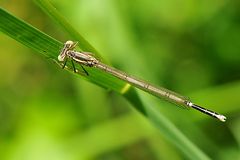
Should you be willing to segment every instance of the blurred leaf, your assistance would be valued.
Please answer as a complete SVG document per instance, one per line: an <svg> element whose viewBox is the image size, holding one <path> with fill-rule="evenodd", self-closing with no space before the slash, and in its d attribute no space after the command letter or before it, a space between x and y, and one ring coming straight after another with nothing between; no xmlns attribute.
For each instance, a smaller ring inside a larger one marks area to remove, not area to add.
<svg viewBox="0 0 240 160"><path fill-rule="evenodd" d="M230 83L229 83L222 85L221 85L214 87L210 87L206 89L193 93L191 97L199 101L199 104L205 104L206 106L210 106L214 107L214 110L217 110L222 113L236 113L239 111L239 107L240 99L238 98L240 93L240 82L238 81ZM207 117L203 117L197 114L194 114L194 118L195 118L198 120ZM228 118L232 118L227 116L227 122L228 122L232 121Z"/></svg>
<svg viewBox="0 0 240 160"><path fill-rule="evenodd" d="M92 47L74 28L70 25L69 24L65 18L60 14L58 12L49 2L50 1L42 0L35 0L36 4L50 17L61 27L65 30L67 30L73 41L76 40L81 43L78 43L79 47L84 51L88 51L93 53L99 56L95 48Z"/></svg>
<svg viewBox="0 0 240 160"><path fill-rule="evenodd" d="M137 110L144 114L148 119L152 121L159 130L180 150L188 157L192 159L209 159L201 150L186 137L166 118L157 111L152 108L154 107L145 106L142 103L134 88L130 87L127 91L123 93L122 90L124 90L127 84L121 80L94 68L85 67L90 76L83 76L81 77L85 79L105 88L113 90L121 94L129 100ZM14 39L34 50L43 55L47 58L51 58L51 60L59 65L62 65L57 61L57 57L61 48L63 47L63 44L33 27L26 23L18 19L7 12L1 8L0 11L0 30ZM43 9L46 3L47 8L43 10L50 13L53 12L55 15L50 17L58 19L59 24L64 25L67 32L75 34L75 32L58 13L47 1L36 1L43 3L39 3ZM85 43L81 43L81 48L85 48L87 51L92 50L92 48L87 45L83 46ZM77 74L82 75L81 67L77 66L78 71ZM67 65L66 69L72 73L71 65ZM79 41L83 41L82 37L75 37L75 39Z"/></svg>

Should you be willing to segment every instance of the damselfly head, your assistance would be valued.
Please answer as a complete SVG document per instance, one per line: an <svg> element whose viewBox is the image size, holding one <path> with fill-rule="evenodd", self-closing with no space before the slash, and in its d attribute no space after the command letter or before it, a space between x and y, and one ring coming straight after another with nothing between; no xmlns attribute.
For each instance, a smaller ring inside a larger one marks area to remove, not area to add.
<svg viewBox="0 0 240 160"><path fill-rule="evenodd" d="M65 42L64 47L65 48L69 48L75 43L73 41L69 40Z"/></svg>
<svg viewBox="0 0 240 160"><path fill-rule="evenodd" d="M59 62L60 61L64 61L66 56L67 56L67 52L70 50L73 50L76 46L78 42L74 42L70 40L66 41L63 48L58 57Z"/></svg>
<svg viewBox="0 0 240 160"><path fill-rule="evenodd" d="M70 40L66 41L65 44L64 48L66 48L68 50L73 50L76 46L78 43L79 42L74 42Z"/></svg>

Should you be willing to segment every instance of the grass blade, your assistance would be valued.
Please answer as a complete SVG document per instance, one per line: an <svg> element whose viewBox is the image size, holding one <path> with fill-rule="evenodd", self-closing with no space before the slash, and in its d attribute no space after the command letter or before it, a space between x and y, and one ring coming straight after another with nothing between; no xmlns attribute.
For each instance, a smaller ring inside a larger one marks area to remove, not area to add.
<svg viewBox="0 0 240 160"><path fill-rule="evenodd" d="M89 68L85 67L90 76L81 76L85 79L105 88L113 90L121 94L129 100L137 110L144 114L149 120L153 121L158 129L176 146L188 157L192 159L208 159L208 157L194 144L187 138L167 119L160 113L145 105L143 105L138 95L133 87L128 88L128 91L124 90L127 84L125 82L105 73L93 68ZM28 47L36 51L36 53L41 54L47 58L50 58L59 65L60 65L57 61L57 57L61 48L62 48L64 44L51 37L45 34L27 23L20 20L1 8L0 9L0 30L4 33ZM51 12L55 9L50 6L44 11ZM66 65L69 67L65 68L73 73L71 65ZM70 25L64 23L66 26L66 31L70 32L67 28L71 28ZM57 17L58 21L61 21L63 17ZM55 14L52 18L59 15L55 10ZM87 50L91 50L88 45L86 45ZM81 70L80 66L76 66L78 70ZM44 8L44 3L41 3L42 7L40 8ZM83 39L75 39L80 41ZM43 2L48 2L46 1L40 1ZM83 46L80 47L83 48Z"/></svg>

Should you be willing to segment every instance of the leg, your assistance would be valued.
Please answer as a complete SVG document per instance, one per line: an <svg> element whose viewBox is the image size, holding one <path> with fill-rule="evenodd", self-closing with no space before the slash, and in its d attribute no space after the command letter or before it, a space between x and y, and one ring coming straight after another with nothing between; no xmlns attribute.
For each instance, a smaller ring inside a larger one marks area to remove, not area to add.
<svg viewBox="0 0 240 160"><path fill-rule="evenodd" d="M72 59L71 62L73 67L74 73L76 73L76 69L73 61Z"/></svg>
<svg viewBox="0 0 240 160"><path fill-rule="evenodd" d="M89 74L88 73L80 63L80 65L81 67L88 77Z"/></svg>
<svg viewBox="0 0 240 160"><path fill-rule="evenodd" d="M68 58L64 61L64 66L63 64L62 69L64 69L66 65Z"/></svg>

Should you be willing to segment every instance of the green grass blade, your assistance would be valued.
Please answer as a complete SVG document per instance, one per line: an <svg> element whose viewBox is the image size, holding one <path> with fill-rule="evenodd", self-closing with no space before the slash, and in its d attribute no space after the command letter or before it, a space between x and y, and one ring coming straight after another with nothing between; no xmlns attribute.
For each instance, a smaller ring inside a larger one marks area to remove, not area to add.
<svg viewBox="0 0 240 160"><path fill-rule="evenodd" d="M153 107L149 106L147 111L151 121L159 128L161 128L161 133L163 133L173 144L177 145L177 146L183 153L189 157L189 159L194 159L194 160L198 159L201 160L205 160L210 159L203 152L199 150L199 148L188 139L181 131L177 129L173 123L169 121L166 117L161 114ZM153 104L155 103L145 97L143 97L144 104L149 104L149 103Z"/></svg>
<svg viewBox="0 0 240 160"><path fill-rule="evenodd" d="M1 8L0 13L0 29L1 31L17 41L38 52L35 53L40 53L46 57L53 57L58 54L58 53L62 46L62 45L63 44L56 40L37 29L30 25L22 21L11 15L5 11Z"/></svg>
<svg viewBox="0 0 240 160"><path fill-rule="evenodd" d="M0 7L0 30L4 33L28 47L36 51L36 53L41 54L47 58L51 58L55 62L60 65L57 61L57 57L61 48L63 47L63 43L62 43L47 35L30 25L15 17L4 10ZM134 88L130 87L124 95L133 105L136 109L142 113L148 118L154 122L155 122L157 128L162 131L166 137L182 151L188 157L194 159L208 159L208 157L196 146L187 138L167 119L162 115L149 107L143 105L141 101ZM85 79L105 88L110 89L122 94L122 91L126 85L126 83L110 75L96 69L85 67L90 76L82 76ZM71 65L67 65L66 69L72 72ZM75 66L79 71L81 70L81 66ZM44 11L52 12L51 8L47 8L49 9ZM84 47L89 49L88 45ZM81 76L82 72L78 72ZM66 27L67 29L72 27Z"/></svg>

